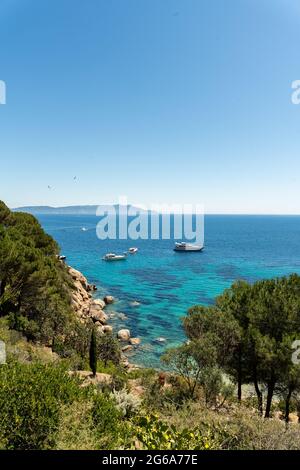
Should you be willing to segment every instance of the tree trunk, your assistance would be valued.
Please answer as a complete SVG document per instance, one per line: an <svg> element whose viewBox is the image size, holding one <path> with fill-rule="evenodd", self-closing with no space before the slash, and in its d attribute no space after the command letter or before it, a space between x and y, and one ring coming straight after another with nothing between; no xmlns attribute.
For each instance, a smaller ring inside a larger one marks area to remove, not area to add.
<svg viewBox="0 0 300 470"><path fill-rule="evenodd" d="M262 393L260 390L257 378L257 373L256 366L254 366L253 378L255 390L257 395L258 403L258 410L261 416L263 415L263 398Z"/></svg>
<svg viewBox="0 0 300 470"><path fill-rule="evenodd" d="M268 384L268 388L267 397L265 414L265 418L269 418L270 416L272 400L274 391L275 385L276 382L274 377L272 375L272 377Z"/></svg>
<svg viewBox="0 0 300 470"><path fill-rule="evenodd" d="M288 393L285 402L285 416L284 416L286 424L287 423L289 423L290 404L290 401L292 393L292 387L289 387Z"/></svg>

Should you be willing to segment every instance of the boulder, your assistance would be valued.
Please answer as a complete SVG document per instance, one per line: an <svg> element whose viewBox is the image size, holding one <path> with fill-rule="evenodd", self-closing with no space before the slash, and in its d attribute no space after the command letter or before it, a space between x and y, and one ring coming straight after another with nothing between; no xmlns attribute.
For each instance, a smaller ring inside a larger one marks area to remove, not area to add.
<svg viewBox="0 0 300 470"><path fill-rule="evenodd" d="M103 300L99 299L95 299L92 301L92 305L97 306L98 306L100 310L103 310L105 308L106 304Z"/></svg>
<svg viewBox="0 0 300 470"><path fill-rule="evenodd" d="M130 342L131 345L136 346L140 344L141 342L140 338L130 338L129 342Z"/></svg>
<svg viewBox="0 0 300 470"><path fill-rule="evenodd" d="M111 304L114 302L114 297L109 295L108 295L104 297L104 301L106 305Z"/></svg>
<svg viewBox="0 0 300 470"><path fill-rule="evenodd" d="M89 371L68 371L69 375L81 378L83 381L81 385L81 387L89 386L90 384L99 385L99 386L104 385L104 386L109 385L112 383L112 377L110 374L100 373L97 372L95 377L93 377L92 373Z"/></svg>
<svg viewBox="0 0 300 470"><path fill-rule="evenodd" d="M127 345L123 347L122 348L122 352L125 352L133 350L133 346L131 345Z"/></svg>
<svg viewBox="0 0 300 470"><path fill-rule="evenodd" d="M99 322L102 324L106 324L107 322L107 318L108 318L106 314L101 310L96 310L90 309L90 316L94 322Z"/></svg>
<svg viewBox="0 0 300 470"><path fill-rule="evenodd" d="M93 291L91 292L96 291L97 291L97 289L96 285L92 284L88 284L87 286L87 290L88 292Z"/></svg>
<svg viewBox="0 0 300 470"><path fill-rule="evenodd" d="M162 343L167 341L166 338L162 337L157 337L155 341L159 343Z"/></svg>
<svg viewBox="0 0 300 470"><path fill-rule="evenodd" d="M120 330L119 330L117 335L119 340L124 341L128 341L130 338L130 330L126 329L122 329Z"/></svg>
<svg viewBox="0 0 300 470"><path fill-rule="evenodd" d="M95 323L95 325L97 333L101 335L101 336L104 335L103 326L100 322L96 322L98 323Z"/></svg>
<svg viewBox="0 0 300 470"><path fill-rule="evenodd" d="M111 334L113 331L113 329L111 325L104 325L103 328L103 332L106 333Z"/></svg>

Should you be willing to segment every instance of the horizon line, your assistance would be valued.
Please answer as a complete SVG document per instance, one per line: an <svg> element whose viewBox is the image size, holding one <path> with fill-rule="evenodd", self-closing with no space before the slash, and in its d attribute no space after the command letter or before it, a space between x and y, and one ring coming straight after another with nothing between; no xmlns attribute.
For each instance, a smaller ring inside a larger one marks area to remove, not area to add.
<svg viewBox="0 0 300 470"><path fill-rule="evenodd" d="M300 212L298 213L266 213L244 212L203 212L202 216L203 215L230 216L300 216ZM32 208L43 208L60 209L76 207L82 207L105 206L123 206L118 203L111 203L107 204L76 204L60 206L42 205L30 205L14 207L10 207L11 210L15 211L19 209ZM178 214L173 212L157 212L158 214L163 215L171 215ZM140 207L134 204L127 204L127 208L129 206L137 208L145 211L144 207ZM185 213L188 214L196 215L196 213ZM151 209L145 209L150 212L151 212ZM66 213L61 215L67 215Z"/></svg>

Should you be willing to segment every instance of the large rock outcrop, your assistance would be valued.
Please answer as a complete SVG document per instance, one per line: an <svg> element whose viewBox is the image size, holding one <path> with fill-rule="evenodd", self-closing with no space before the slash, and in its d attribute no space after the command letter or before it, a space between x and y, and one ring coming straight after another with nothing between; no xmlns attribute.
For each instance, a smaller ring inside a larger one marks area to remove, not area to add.
<svg viewBox="0 0 300 470"><path fill-rule="evenodd" d="M109 328L102 328L107 324L108 316L103 310L106 306L106 302L101 299L94 299L90 292L94 290L94 287L89 285L87 279L78 271L71 267L68 267L68 272L73 281L73 289L71 295L71 301L75 312L82 323L86 323L92 321L96 324L99 331L102 330L103 333L111 331Z"/></svg>

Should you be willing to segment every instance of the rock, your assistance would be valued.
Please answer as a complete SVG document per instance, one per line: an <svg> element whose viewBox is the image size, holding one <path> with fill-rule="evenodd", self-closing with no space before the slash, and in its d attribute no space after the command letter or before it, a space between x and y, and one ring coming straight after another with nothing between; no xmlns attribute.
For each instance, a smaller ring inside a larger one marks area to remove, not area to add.
<svg viewBox="0 0 300 470"><path fill-rule="evenodd" d="M78 271L71 267L68 267L68 272L73 281L73 289L71 293L71 305L79 320L82 324L86 324L94 322L97 328L98 333L103 335L105 333L112 333L112 327L108 325L107 326L108 316L103 310L106 306L114 301L113 296L107 296L103 299L94 299L90 293L98 289L94 284L88 284L87 279ZM106 328L103 328L104 324Z"/></svg>
<svg viewBox="0 0 300 470"><path fill-rule="evenodd" d="M157 337L155 341L161 343L168 341L165 339L167 338L162 337Z"/></svg>
<svg viewBox="0 0 300 470"><path fill-rule="evenodd" d="M93 305L96 305L100 307L100 310L103 310L105 308L106 304L102 299L94 299L92 302Z"/></svg>
<svg viewBox="0 0 300 470"><path fill-rule="evenodd" d="M130 338L130 330L126 329L122 329L120 330L119 330L117 335L119 340L124 341L128 341Z"/></svg>
<svg viewBox="0 0 300 470"><path fill-rule="evenodd" d="M122 366L127 369L128 368L130 367L130 364L128 360L124 358L121 360L121 362Z"/></svg>
<svg viewBox="0 0 300 470"><path fill-rule="evenodd" d="M107 318L108 318L106 314L101 310L91 310L90 308L90 313L89 311L90 316L94 322L99 322L104 325L107 323Z"/></svg>
<svg viewBox="0 0 300 470"><path fill-rule="evenodd" d="M91 292L96 291L97 291L97 289L96 285L92 284L88 284L87 286L87 290L88 292L93 291Z"/></svg>
<svg viewBox="0 0 300 470"><path fill-rule="evenodd" d="M136 346L140 344L141 342L140 338L131 338L129 341L131 345Z"/></svg>
<svg viewBox="0 0 300 470"><path fill-rule="evenodd" d="M122 348L122 352L125 352L133 350L133 346L131 345L127 345L123 347Z"/></svg>
<svg viewBox="0 0 300 470"><path fill-rule="evenodd" d="M110 374L100 373L97 372L95 377L93 377L92 373L89 371L69 371L69 375L72 376L76 376L82 379L83 381L81 385L83 387L87 386L91 384L102 386L109 385L112 383L112 377Z"/></svg>
<svg viewBox="0 0 300 470"><path fill-rule="evenodd" d="M85 289L87 290L88 283L86 278L78 271L71 267L70 268L69 266L68 271L70 275L73 279L75 281L79 281L84 288Z"/></svg>
<svg viewBox="0 0 300 470"><path fill-rule="evenodd" d="M103 298L105 299L103 299L106 305L111 304L114 302L114 297L109 295L108 295Z"/></svg>
<svg viewBox="0 0 300 470"><path fill-rule="evenodd" d="M95 324L97 333L101 335L101 336L104 335L103 326L100 322L98 322Z"/></svg>
<svg viewBox="0 0 300 470"><path fill-rule="evenodd" d="M113 331L113 329L111 325L104 325L103 328L103 332L109 334L111 334Z"/></svg>

